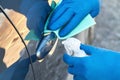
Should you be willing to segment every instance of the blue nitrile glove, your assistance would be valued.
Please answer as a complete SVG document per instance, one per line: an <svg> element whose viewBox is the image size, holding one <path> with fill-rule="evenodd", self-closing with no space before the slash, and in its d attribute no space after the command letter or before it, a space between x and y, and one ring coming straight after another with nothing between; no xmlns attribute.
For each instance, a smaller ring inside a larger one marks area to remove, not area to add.
<svg viewBox="0 0 120 80"><path fill-rule="evenodd" d="M68 72L72 74L73 76L74 74L74 80L120 80L120 53L105 49L93 47L94 46L83 45L82 43L81 48L82 49L90 56L84 57L72 57L66 54L64 54L63 59L66 64L68 64L69 68L68 66Z"/></svg>
<svg viewBox="0 0 120 80"><path fill-rule="evenodd" d="M47 0L23 0L20 8L21 9L21 13L23 13L27 18L27 26L30 30L34 30L34 31L37 36L37 37L41 37L41 33L43 33L44 27L44 25L49 14L51 10L51 9L49 5Z"/></svg>
<svg viewBox="0 0 120 80"><path fill-rule="evenodd" d="M12 65L2 73L0 75L0 80L24 80L26 75L27 75L29 68L30 61L28 57L27 59L21 60L19 60ZM35 62L37 59L36 55L33 55L31 56L32 62Z"/></svg>
<svg viewBox="0 0 120 80"><path fill-rule="evenodd" d="M98 15L99 11L99 1L97 0L63 0L59 6L55 9L53 13L49 24L48 29L52 30L56 30L60 28L61 29L59 33L59 34L61 37L65 36L69 33L79 24L82 19L83 21L83 18L89 14L91 14L92 17L94 17Z"/></svg>

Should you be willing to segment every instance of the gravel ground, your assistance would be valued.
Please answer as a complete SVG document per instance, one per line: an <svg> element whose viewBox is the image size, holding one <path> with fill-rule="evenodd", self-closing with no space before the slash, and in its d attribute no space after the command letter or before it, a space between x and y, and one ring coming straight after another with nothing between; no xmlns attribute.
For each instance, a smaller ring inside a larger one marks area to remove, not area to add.
<svg viewBox="0 0 120 80"><path fill-rule="evenodd" d="M95 38L93 42L93 45L100 47L111 49L116 51L120 51L120 21L119 23L120 19L120 11L119 7L120 9L120 3L119 5L120 0L102 0L104 1L100 4L102 4L101 11L99 15L96 19L97 24L95 28Z"/></svg>

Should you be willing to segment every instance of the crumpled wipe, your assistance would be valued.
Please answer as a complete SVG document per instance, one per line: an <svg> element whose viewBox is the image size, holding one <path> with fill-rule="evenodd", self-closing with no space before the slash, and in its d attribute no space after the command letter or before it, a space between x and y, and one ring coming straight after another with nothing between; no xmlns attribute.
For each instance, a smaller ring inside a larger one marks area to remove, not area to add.
<svg viewBox="0 0 120 80"><path fill-rule="evenodd" d="M76 57L84 57L89 56L85 53L86 52L80 49L81 41L77 40L79 39L73 38L69 38L67 39L63 41L62 42L63 46L64 44L64 48L65 48L68 55Z"/></svg>

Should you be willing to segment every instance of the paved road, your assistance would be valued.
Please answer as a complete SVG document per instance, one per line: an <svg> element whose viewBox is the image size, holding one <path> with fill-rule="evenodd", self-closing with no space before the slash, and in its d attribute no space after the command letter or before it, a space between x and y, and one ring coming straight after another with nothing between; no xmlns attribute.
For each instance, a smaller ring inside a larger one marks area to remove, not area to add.
<svg viewBox="0 0 120 80"><path fill-rule="evenodd" d="M99 15L96 19L97 24L95 28L95 40L93 41L93 45L100 47L102 47L110 49L117 51L120 51L120 21L119 23L120 19L120 0L101 0L103 1L102 3L102 7L101 7L102 9Z"/></svg>

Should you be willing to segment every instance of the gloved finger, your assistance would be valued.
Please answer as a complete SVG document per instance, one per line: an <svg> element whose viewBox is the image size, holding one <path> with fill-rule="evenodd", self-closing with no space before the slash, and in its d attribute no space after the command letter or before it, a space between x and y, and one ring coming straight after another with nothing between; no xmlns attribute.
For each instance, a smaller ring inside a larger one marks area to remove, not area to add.
<svg viewBox="0 0 120 80"><path fill-rule="evenodd" d="M58 17L60 17L66 10L66 9L63 4L61 4L55 9L54 10L51 17L50 22L51 25L56 19L57 21Z"/></svg>
<svg viewBox="0 0 120 80"><path fill-rule="evenodd" d="M73 80L87 80L84 76L80 75L74 75Z"/></svg>
<svg viewBox="0 0 120 80"><path fill-rule="evenodd" d="M97 16L99 14L100 10L100 4L99 0L96 0L96 4L94 5L97 7L93 7L91 11L90 12L90 13L93 18Z"/></svg>
<svg viewBox="0 0 120 80"><path fill-rule="evenodd" d="M81 21L82 19L83 21L83 18L88 14L84 14L80 13L81 14L75 14L73 17L62 30L60 30L59 34L61 37L65 36L73 30Z"/></svg>
<svg viewBox="0 0 120 80"><path fill-rule="evenodd" d="M69 54L64 54L63 57L63 61L70 66L75 66L73 65L78 64L78 62L82 64L83 64L84 59L87 60L83 57L74 57L67 55Z"/></svg>
<svg viewBox="0 0 120 80"><path fill-rule="evenodd" d="M113 52L111 53L118 53L119 55L119 53L108 49L102 48L98 48L93 46L82 44L81 43L80 49L84 50L88 55L93 55L100 54L109 53ZM109 54L107 54L107 55L108 55Z"/></svg>
<svg viewBox="0 0 120 80"><path fill-rule="evenodd" d="M70 74L77 75L81 75L85 74L85 70L86 72L84 64L77 64L71 67L71 66L68 67L68 71Z"/></svg>
<svg viewBox="0 0 120 80"><path fill-rule="evenodd" d="M100 53L102 51L97 48L89 45L81 44L80 49L84 50L86 53L86 54L91 55L98 53Z"/></svg>
<svg viewBox="0 0 120 80"><path fill-rule="evenodd" d="M64 54L63 57L63 61L70 66L73 65L74 65L74 61L72 57L67 54Z"/></svg>
<svg viewBox="0 0 120 80"><path fill-rule="evenodd" d="M99 14L99 10L101 9L97 8L99 9L92 10L90 13L90 14L93 18L97 16Z"/></svg>
<svg viewBox="0 0 120 80"><path fill-rule="evenodd" d="M74 73L73 67L68 67L68 71L69 73L74 75L75 71Z"/></svg>
<svg viewBox="0 0 120 80"><path fill-rule="evenodd" d="M50 27L50 29L55 30L60 29L58 28L62 28L63 25L64 27L66 23L70 21L69 20L73 17L74 13L69 9L67 10L55 21L54 22ZM67 16L66 17L66 15L67 15Z"/></svg>
<svg viewBox="0 0 120 80"><path fill-rule="evenodd" d="M55 21L58 21L58 20L69 9L66 7L68 5L61 4L53 11L52 15L51 15L50 22L49 22L48 29L51 29L51 30L56 30L56 27L50 26L53 25L55 23ZM55 28L55 29L54 29Z"/></svg>

